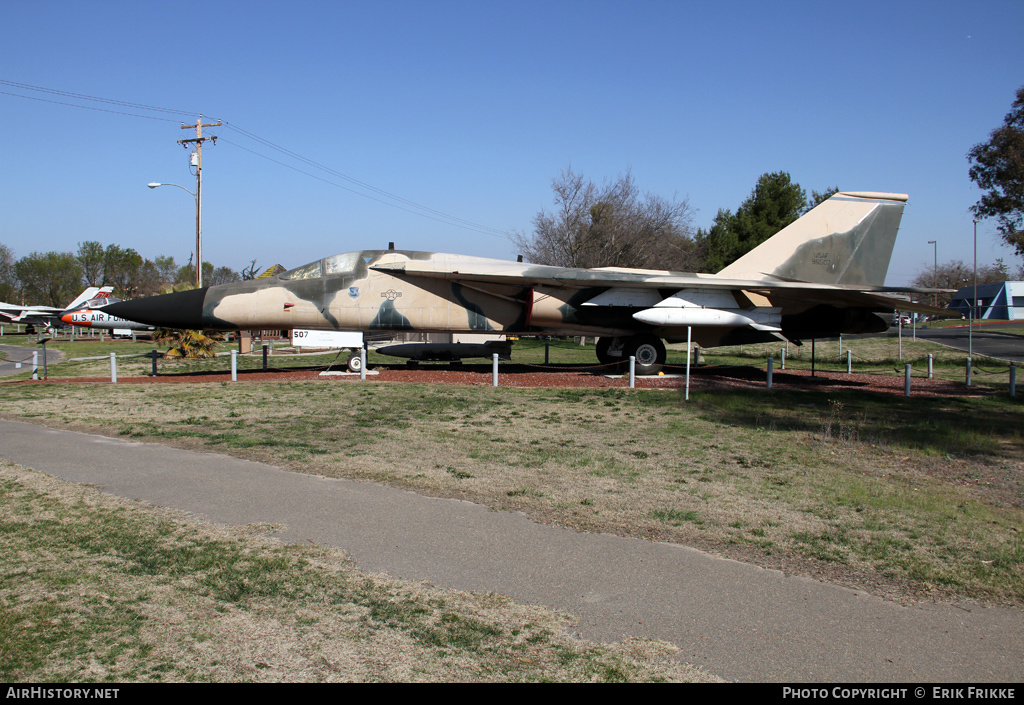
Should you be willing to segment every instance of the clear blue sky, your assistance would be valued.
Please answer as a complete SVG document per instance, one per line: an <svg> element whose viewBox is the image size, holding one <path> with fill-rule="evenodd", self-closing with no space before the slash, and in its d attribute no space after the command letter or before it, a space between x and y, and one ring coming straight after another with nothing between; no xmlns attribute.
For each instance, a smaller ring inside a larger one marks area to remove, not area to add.
<svg viewBox="0 0 1024 705"><path fill-rule="evenodd" d="M688 199L697 212L696 227L708 227L719 208L735 209L765 171L786 171L805 188L906 192L910 195L887 283L902 284L931 262L936 239L939 260L972 259L972 205L980 195L967 175L966 152L1001 123L1024 79L1024 4L1021 0L833 3L809 2L502 1L254 2L169 3L0 0L0 80L181 112L160 112L0 84L0 124L5 144L0 171L0 240L20 257L33 251L71 250L86 239L136 248L143 256L172 255L183 265L194 247L194 205L189 195L175 188L146 189L152 180L194 187L186 150L175 142L193 135L180 122L224 120L232 126L205 131L222 139L204 148L204 259L239 270L250 263L295 266L332 253L388 246L512 258L516 251L503 232L530 231L537 210L552 207L550 180L568 166L600 183L629 169L642 190ZM992 222L979 224L979 262L1021 262L1000 245ZM446 215L426 217L408 201ZM452 218L482 226L485 230L458 228ZM296 160L275 145L334 172ZM367 191L344 176L383 191Z"/></svg>

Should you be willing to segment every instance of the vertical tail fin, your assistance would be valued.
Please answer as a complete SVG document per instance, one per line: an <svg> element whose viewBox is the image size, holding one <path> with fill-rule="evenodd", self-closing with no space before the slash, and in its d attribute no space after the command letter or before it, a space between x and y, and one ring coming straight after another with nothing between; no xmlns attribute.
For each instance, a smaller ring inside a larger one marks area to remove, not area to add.
<svg viewBox="0 0 1024 705"><path fill-rule="evenodd" d="M766 275L787 279L835 285L883 285L903 212L908 196L903 194L864 192L841 192L834 195L721 271L720 276L737 279L763 279Z"/></svg>
<svg viewBox="0 0 1024 705"><path fill-rule="evenodd" d="M91 299L97 297L109 296L113 289L112 285L103 287L88 287L74 300L67 306L65 310L70 310Z"/></svg>

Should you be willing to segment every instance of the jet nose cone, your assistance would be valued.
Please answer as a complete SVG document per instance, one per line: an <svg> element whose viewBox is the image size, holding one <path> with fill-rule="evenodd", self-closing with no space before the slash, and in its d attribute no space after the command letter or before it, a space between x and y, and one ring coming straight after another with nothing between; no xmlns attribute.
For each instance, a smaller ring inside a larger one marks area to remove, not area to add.
<svg viewBox="0 0 1024 705"><path fill-rule="evenodd" d="M199 289L119 302L105 306L104 311L116 317L158 327L177 329L200 329L204 327L203 318L203 305L207 288Z"/></svg>

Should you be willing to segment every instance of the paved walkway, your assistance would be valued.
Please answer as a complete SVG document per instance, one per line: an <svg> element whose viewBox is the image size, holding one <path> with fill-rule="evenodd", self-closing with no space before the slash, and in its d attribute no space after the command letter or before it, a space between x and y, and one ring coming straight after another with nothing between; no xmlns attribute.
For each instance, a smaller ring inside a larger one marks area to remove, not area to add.
<svg viewBox="0 0 1024 705"><path fill-rule="evenodd" d="M0 457L78 483L91 483L112 494L186 510L223 524L266 522L284 525L283 540L311 542L345 549L362 569L451 588L505 594L520 602L544 605L577 616L579 635L592 640L615 641L630 636L660 639L680 646L680 658L727 679L753 681L1019 682L1024 679L1024 610L946 605L899 606L866 594L710 556L684 547L605 535L583 534L536 524L515 513L493 512L469 502L434 499L369 483L321 478L227 457L46 428L18 422L0 421Z"/></svg>
<svg viewBox="0 0 1024 705"><path fill-rule="evenodd" d="M39 377L43 378L44 360L41 347L29 347L0 344L0 376L9 375L31 370L32 366L32 351L39 351L38 360ZM63 355L60 351L52 349L46 350L45 363L51 365L62 359Z"/></svg>

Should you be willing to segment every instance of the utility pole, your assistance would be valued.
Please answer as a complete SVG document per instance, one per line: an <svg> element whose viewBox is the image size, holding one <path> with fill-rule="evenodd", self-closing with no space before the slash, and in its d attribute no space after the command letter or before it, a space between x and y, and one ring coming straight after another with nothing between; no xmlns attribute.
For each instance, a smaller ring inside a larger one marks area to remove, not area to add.
<svg viewBox="0 0 1024 705"><path fill-rule="evenodd" d="M196 131L196 138L179 140L178 143L187 148L189 144L195 144L195 149L192 154L191 164L196 168L196 257L196 288L202 288L202 268L201 239L201 194L202 172L202 143L207 140L212 140L215 144L217 137L213 136L203 137L201 128L221 126L221 122L202 124L202 115L199 116L194 126ZM181 129L191 129L193 125L182 123Z"/></svg>

